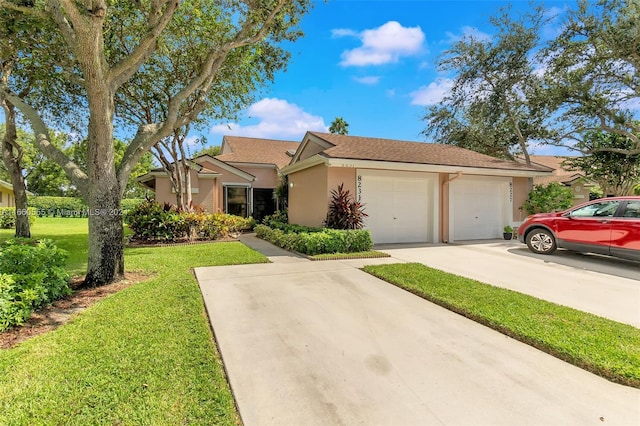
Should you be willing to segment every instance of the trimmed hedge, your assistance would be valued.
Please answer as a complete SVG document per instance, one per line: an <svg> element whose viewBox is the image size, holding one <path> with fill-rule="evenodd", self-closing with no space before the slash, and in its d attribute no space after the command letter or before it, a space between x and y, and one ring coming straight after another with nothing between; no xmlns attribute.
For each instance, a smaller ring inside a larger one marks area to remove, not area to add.
<svg viewBox="0 0 640 426"><path fill-rule="evenodd" d="M33 207L39 217L87 217L88 213L88 206L81 198L73 197L35 196L28 199L29 207ZM145 199L121 199L121 210L125 213L141 204Z"/></svg>
<svg viewBox="0 0 640 426"><path fill-rule="evenodd" d="M37 240L16 238L8 240L0 245L0 301L0 332L16 325L21 325L28 319L35 308L46 305L71 293L69 282L70 277L65 268L67 255L65 251L56 247L50 240L35 241Z"/></svg>
<svg viewBox="0 0 640 426"><path fill-rule="evenodd" d="M303 228L296 225L288 225L289 232L281 229L274 229L264 225L256 225L255 230L257 236L278 246L287 250L295 251L309 255L340 253L362 252L371 250L373 244L370 232L367 230L346 230L322 229L313 232L305 231L297 232L293 231L296 227Z"/></svg>
<svg viewBox="0 0 640 426"><path fill-rule="evenodd" d="M15 228L16 216L16 207L0 207L0 229L8 229ZM19 214L26 214L29 216L29 220L30 224L34 224L36 213L37 213L36 209L29 207L26 212L19 210Z"/></svg>

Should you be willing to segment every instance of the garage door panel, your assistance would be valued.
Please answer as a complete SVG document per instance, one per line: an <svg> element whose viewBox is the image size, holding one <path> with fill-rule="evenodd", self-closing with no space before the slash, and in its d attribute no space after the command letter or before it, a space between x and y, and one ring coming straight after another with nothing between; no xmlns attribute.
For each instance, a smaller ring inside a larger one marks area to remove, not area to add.
<svg viewBox="0 0 640 426"><path fill-rule="evenodd" d="M504 216L506 196L505 191L506 181L460 180L455 181L451 188L451 202L450 206L452 218L451 223L453 229L452 240L459 240L491 239L500 237L502 228L506 222Z"/></svg>
<svg viewBox="0 0 640 426"><path fill-rule="evenodd" d="M432 208L431 193L432 180L428 178L407 178L395 176L362 175L362 187L361 200L365 207L365 211L368 215L365 221L366 228L370 230L375 243L420 242L426 242L430 240L429 230L433 220L431 212Z"/></svg>

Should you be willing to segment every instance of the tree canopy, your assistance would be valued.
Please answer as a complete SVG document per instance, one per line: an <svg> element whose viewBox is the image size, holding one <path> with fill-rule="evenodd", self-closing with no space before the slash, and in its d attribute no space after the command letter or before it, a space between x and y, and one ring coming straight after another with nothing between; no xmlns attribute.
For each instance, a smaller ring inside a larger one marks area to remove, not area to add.
<svg viewBox="0 0 640 426"><path fill-rule="evenodd" d="M63 82L63 89L37 101L22 95L17 89L21 74L17 74L0 86L0 95L16 106L32 125L38 148L61 167L95 215L89 215L89 255L86 285L97 285L119 279L124 271L122 219L117 215L129 176L142 156L156 143L211 109L220 111L233 110L245 102L255 83L270 78L271 73L283 68L289 56L279 48L281 42L296 40L301 34L297 27L301 18L310 8L311 0L284 0L213 2L198 0L173 1L167 0L143 0L134 2L95 0L80 3L67 0L48 0L41 2L25 2L21 0L0 0L1 10L15 12L40 22L45 30L21 48L19 58L38 56L37 70L23 75L36 76L45 87L53 77ZM66 104L75 94L80 99L72 105L86 121L86 127L80 129L87 140L86 169L50 142L51 136L47 126L48 113ZM132 127L133 138L129 141L121 161L116 162L113 132L116 119ZM47 40L60 40L51 49L52 55L39 54L37 47ZM12 25L7 13L0 16L0 27ZM161 78L160 74L167 70L175 70L175 79ZM254 80L242 80L242 76L256 69ZM144 116L133 115L131 111L149 111L148 104L153 112ZM9 34L9 43L17 39L18 34ZM216 96L231 92L231 97Z"/></svg>
<svg viewBox="0 0 640 426"><path fill-rule="evenodd" d="M640 97L640 3L636 1L614 0L601 0L594 2L580 0L576 10L571 11L564 30L543 52L544 59L548 67L546 81L558 107L559 116L557 126L564 129L565 137L579 142L592 130L608 132L626 137L634 143L625 148L603 147L599 149L631 154L640 153L640 122L636 121Z"/></svg>
<svg viewBox="0 0 640 426"><path fill-rule="evenodd" d="M348 129L349 125L342 117L336 117L332 122L329 128L330 133L345 135L349 134L348 133Z"/></svg>
<svg viewBox="0 0 640 426"><path fill-rule="evenodd" d="M570 170L578 170L583 172L585 176L599 185L604 196L613 196L632 195L634 188L640 181L640 154L627 154L619 151L633 151L635 142L625 136L601 131L592 131L587 133L579 145L581 149L592 153L586 155L570 158L564 161L563 165Z"/></svg>
<svg viewBox="0 0 640 426"><path fill-rule="evenodd" d="M536 70L535 53L539 47L541 28L545 21L545 14L539 9L514 19L509 8L501 10L499 15L490 19L497 33L489 39L465 36L442 55L438 64L441 71L455 73L453 86L440 104L429 108L424 118L428 125L423 133L434 138L437 142L453 144L502 158L513 159L515 155L523 155L528 164L530 144L553 136L553 129L549 127L549 113L543 93L543 81Z"/></svg>

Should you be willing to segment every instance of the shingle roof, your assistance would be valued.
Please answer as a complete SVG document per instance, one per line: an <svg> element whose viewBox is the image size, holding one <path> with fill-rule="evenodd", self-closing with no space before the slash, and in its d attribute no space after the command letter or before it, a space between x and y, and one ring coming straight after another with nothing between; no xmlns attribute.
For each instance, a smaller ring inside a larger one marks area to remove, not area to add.
<svg viewBox="0 0 640 426"><path fill-rule="evenodd" d="M300 143L298 142L277 140L230 136L224 136L224 142L231 148L231 152L226 153L216 156L217 159L227 162L269 164L274 164L280 169L289 164L291 157L287 153L288 150L296 150Z"/></svg>
<svg viewBox="0 0 640 426"><path fill-rule="evenodd" d="M529 171L550 171L547 167L535 164L530 166L514 161L503 160L451 145L403 141L377 138L341 135L326 133L310 132L308 133L335 146L323 150L322 155L333 158L353 159L437 165Z"/></svg>
<svg viewBox="0 0 640 426"><path fill-rule="evenodd" d="M538 164L550 168L554 170L551 176L539 176L534 178L534 184L547 184L552 182L556 182L565 184L569 184L577 179L584 178L584 173L565 169L562 165L563 161L573 157L569 156L530 156L532 163Z"/></svg>

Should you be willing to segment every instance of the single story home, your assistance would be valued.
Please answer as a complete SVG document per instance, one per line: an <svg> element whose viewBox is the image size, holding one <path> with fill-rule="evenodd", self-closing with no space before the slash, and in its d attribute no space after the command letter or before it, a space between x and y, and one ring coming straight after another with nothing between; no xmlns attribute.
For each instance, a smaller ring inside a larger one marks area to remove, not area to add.
<svg viewBox="0 0 640 426"><path fill-rule="evenodd" d="M193 204L199 206L209 212L223 212L246 217L252 216L259 221L266 215L272 214L276 208L274 190L278 187L281 177L280 170L289 163L300 143L296 142L242 137L224 136L221 148L221 154L217 156L203 155L192 159L191 186ZM156 169L138 178L138 182L155 191L156 202L176 204L175 191L164 169Z"/></svg>
<svg viewBox="0 0 640 426"><path fill-rule="evenodd" d="M15 200L13 188L12 184L9 183L2 180L0 180L0 207L15 207Z"/></svg>
<svg viewBox="0 0 640 426"><path fill-rule="evenodd" d="M362 203L367 214L365 225L371 232L375 243L426 242L431 243L500 238L505 225L518 226L527 216L520 208L528 197L532 178L552 175L552 169L538 164L527 165L519 162L502 160L451 145L413 142L313 132L308 132L304 137L289 165L280 171L289 176L289 219L291 223L310 226L321 226L326 216L331 192L341 183Z"/></svg>
<svg viewBox="0 0 640 426"><path fill-rule="evenodd" d="M553 170L552 174L547 176L538 176L533 178L533 185L546 185L552 182L556 182L571 189L573 196L573 204L576 205L589 201L590 197L590 191L596 184L585 177L584 173L580 171L573 171L565 169L563 165L564 160L571 158L566 156L530 156L531 162L540 165L547 167Z"/></svg>

